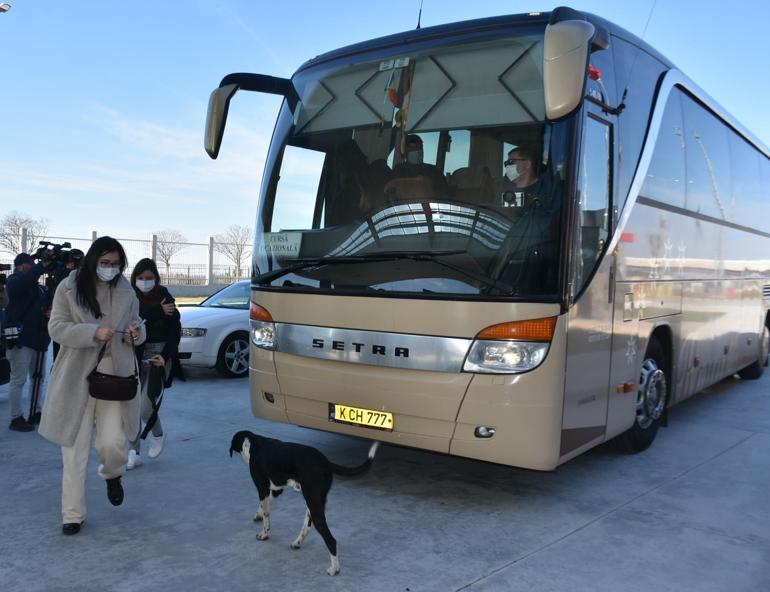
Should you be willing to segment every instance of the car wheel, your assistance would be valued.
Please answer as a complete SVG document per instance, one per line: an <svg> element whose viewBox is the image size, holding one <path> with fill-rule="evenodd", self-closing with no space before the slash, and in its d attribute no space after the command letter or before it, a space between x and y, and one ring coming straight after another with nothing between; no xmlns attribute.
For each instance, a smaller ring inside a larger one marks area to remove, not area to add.
<svg viewBox="0 0 770 592"><path fill-rule="evenodd" d="M653 337L648 346L640 375L639 388L637 393L636 416L633 426L621 435L620 441L623 447L627 452L634 453L640 452L648 448L653 442L661 423L668 399L668 378L666 374L666 359L664 351L659 341Z"/></svg>
<svg viewBox="0 0 770 592"><path fill-rule="evenodd" d="M219 350L217 358L216 369L219 373L226 377L233 378L243 377L248 375L249 367L249 347L248 334L244 332L238 332L230 335L224 340Z"/></svg>
<svg viewBox="0 0 770 592"><path fill-rule="evenodd" d="M768 352L770 341L770 333L765 326L758 345L758 359L748 366L738 372L739 376L743 379L759 379L763 374L765 366L768 364Z"/></svg>

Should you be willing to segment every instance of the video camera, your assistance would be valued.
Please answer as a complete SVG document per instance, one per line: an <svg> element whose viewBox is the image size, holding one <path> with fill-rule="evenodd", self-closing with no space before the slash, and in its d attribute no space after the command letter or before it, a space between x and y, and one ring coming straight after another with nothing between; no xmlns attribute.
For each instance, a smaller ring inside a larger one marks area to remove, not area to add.
<svg viewBox="0 0 770 592"><path fill-rule="evenodd" d="M78 267L84 255L79 249L71 249L71 244L67 242L60 244L53 243L48 241L40 241L38 250L32 256L33 260L40 263L45 269L47 274L62 279L73 269Z"/></svg>

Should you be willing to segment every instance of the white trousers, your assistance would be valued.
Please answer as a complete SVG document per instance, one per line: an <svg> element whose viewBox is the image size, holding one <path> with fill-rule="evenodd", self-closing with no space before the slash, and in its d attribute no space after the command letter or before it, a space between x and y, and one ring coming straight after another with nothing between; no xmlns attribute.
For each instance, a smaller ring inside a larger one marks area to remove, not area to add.
<svg viewBox="0 0 770 592"><path fill-rule="evenodd" d="M126 437L123 429L121 405L120 401L111 401L97 400L90 396L74 445L70 447L62 447L63 467L62 492L62 515L63 523L80 523L86 519L86 506L85 487L91 438L95 422L96 428L95 449L103 466L98 475L105 480L121 476L125 473L127 460Z"/></svg>

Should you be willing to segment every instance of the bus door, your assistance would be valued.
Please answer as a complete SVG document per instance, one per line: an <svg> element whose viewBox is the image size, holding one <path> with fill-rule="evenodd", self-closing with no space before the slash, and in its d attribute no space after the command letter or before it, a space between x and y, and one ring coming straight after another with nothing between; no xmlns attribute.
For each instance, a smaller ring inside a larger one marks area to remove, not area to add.
<svg viewBox="0 0 770 592"><path fill-rule="evenodd" d="M567 358L560 455L562 461L605 439L608 387L611 363L614 287L614 256L602 256L609 240L610 227L613 221L612 197L613 125L597 106L586 103L578 164L572 234L571 259L571 306L568 313Z"/></svg>

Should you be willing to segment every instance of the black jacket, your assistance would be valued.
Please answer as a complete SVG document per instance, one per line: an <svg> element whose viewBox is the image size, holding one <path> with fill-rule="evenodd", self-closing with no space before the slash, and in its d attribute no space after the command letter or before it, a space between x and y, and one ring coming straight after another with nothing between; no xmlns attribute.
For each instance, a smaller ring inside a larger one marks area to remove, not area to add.
<svg viewBox="0 0 770 592"><path fill-rule="evenodd" d="M154 290L159 290L159 295L154 293L153 300L157 300L157 304L148 304L145 300L146 295L138 289L134 288L140 303L140 316L147 322L145 327L147 335L146 343L153 343L166 342L161 353L166 363L172 363L172 369L165 387L170 387L174 377L185 380L178 354L178 348L181 336L181 321L179 311L175 310L173 315L166 315L159 302L174 302L175 300L165 287L159 285ZM144 350L144 344L136 349L137 357L141 361Z"/></svg>
<svg viewBox="0 0 770 592"><path fill-rule="evenodd" d="M40 264L32 266L27 272L16 271L8 277L6 288L8 303L5 312L5 326L17 325L21 327L18 345L41 351L46 351L50 343L46 320L44 316L44 289L39 283L39 279L45 270Z"/></svg>

